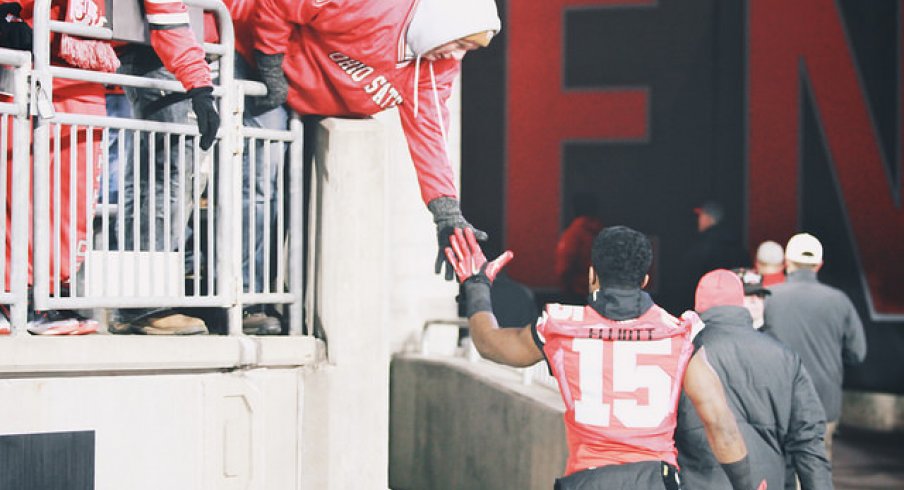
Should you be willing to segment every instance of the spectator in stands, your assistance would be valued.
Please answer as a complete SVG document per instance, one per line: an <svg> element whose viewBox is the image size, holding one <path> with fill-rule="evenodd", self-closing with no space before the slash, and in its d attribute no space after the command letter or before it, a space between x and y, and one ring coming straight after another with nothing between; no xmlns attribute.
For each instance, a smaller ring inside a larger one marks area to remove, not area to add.
<svg viewBox="0 0 904 490"><path fill-rule="evenodd" d="M83 180L76 183L76 196L71 195L70 181L76 175L86 176L88 163L85 156L89 149L96 155L100 152L100 133L96 132L91 146L83 136L75 141L76 168L70 167L71 137L68 131L62 130L59 142L55 142L55 135L51 134L50 149L59 144L61 157L59 195L62 209L54 210L54 199L51 199L50 227L58 226L61 232L59 250L51 252L51 271L58 271L61 284L67 284L76 272L68 259L72 247L77 247L86 241L87 220L83 218L87 213L86 204L88 192L96 193L96 188L86 185ZM97 84L72 80L54 79L52 94L53 110L59 112L95 115L105 115L104 88ZM0 6L0 46L13 49L32 50L33 0L24 0L20 2L3 2ZM97 330L97 323L80 317L71 311L35 311L29 306L27 329L34 334L64 334L91 333ZM51 54L53 64L59 66L78 67L71 56L64 54L60 35L55 35ZM9 225L12 212L22 212L11 208L11 187L7 192L6 215L6 280L9 285L11 238ZM84 44L86 54L90 52L97 59L107 63L116 63L108 44ZM67 2L54 2L51 7L51 18L55 20L68 20L72 18ZM34 284L33 235L29 232L28 245L28 280L29 288ZM76 216L71 215L69 204L72 198L76 200ZM33 206L29 201L28 221L33 224ZM76 254L76 269L84 258L81 254ZM58 293L55 281L51 280L50 290ZM70 224L75 221L75 236L71 236ZM97 176L99 160L95 160L93 170ZM54 260L57 251L62 259L59 264ZM8 158L11 162L12 148L10 144ZM58 212L60 223L54 223ZM12 185L12 179L7 179L8 185Z"/></svg>
<svg viewBox="0 0 904 490"><path fill-rule="evenodd" d="M150 46L134 43L117 47L121 62L120 73L169 80L178 80L187 92L183 94L166 94L159 90L124 86L134 117L159 122L189 123L196 118L201 135L197 142L199 149L206 152L213 144L219 124L219 118L212 94L213 88L211 73L203 51L190 27L187 8L180 0L163 2L144 0L144 7L150 34ZM121 198L126 241L119 248L125 250L175 251L185 243L187 221L192 209L192 175L195 146L189 138L183 147L176 136L169 138L169 155L166 155L166 136L158 134L152 142L146 134L141 134L138 142L128 138L122 170L124 174L124 194ZM111 326L111 332L165 335L206 334L208 329L202 319L177 313L167 307L159 310L137 309L120 309L118 322ZM136 243L133 231L136 204L140 210L140 243ZM140 161L134 161L133 144L140 144ZM154 189L150 189L149 174L153 165L155 177ZM156 204L153 219L149 205L152 192ZM180 153L188 164L179 172ZM155 229L155 243L149 243L151 226ZM171 175L169 188L165 187L165 174ZM138 189L134 177L136 169L139 173ZM156 155L155 162L148 161L151 154ZM166 216L167 200L171 216ZM186 262L193 260L187 252ZM170 230L163 230L168 221Z"/></svg>
<svg viewBox="0 0 904 490"><path fill-rule="evenodd" d="M441 271L445 258L442 250L455 227L474 228L462 216L448 154L446 134L449 115L446 105L465 52L487 46L501 27L494 0L409 0L398 2L335 0L327 2L300 2L292 0L230 0L240 50L247 59L253 59L261 79L268 87L267 97L257 101L256 113L261 113L287 102L290 108L301 114L330 116L363 117L397 107L420 185L422 198L433 215L439 247L435 267L437 274ZM445 278L451 280L454 272L446 263ZM476 230L477 238L486 239L486 233Z"/></svg>
<svg viewBox="0 0 904 490"><path fill-rule="evenodd" d="M557 480L555 488L562 490L598 488L627 489L679 488L674 434L678 394L682 386L699 413L715 454L734 490L765 488L765 481L756 488L754 479L744 442L726 401L722 386L709 365L705 348L692 355L689 318L678 320L661 308L640 288L647 282L653 247L643 234L623 226L605 228L594 240L588 277L592 300L589 306L547 305L541 319L520 328L499 328L492 310L490 287L499 270L513 257L510 251L488 263L471 230L456 229L446 253L463 285L463 299L474 344L482 356L495 362L522 367L546 359L559 384L565 407L565 421L570 453L564 477Z"/></svg>
<svg viewBox="0 0 904 490"><path fill-rule="evenodd" d="M590 254L593 240L603 228L603 224L597 216L597 205L595 196L590 193L579 193L574 196L573 203L575 217L559 238L556 249L555 262L556 273L563 296L563 301L572 304L586 304L589 293L586 276L590 265Z"/></svg>
<svg viewBox="0 0 904 490"><path fill-rule="evenodd" d="M755 264L756 271L763 277L763 286L768 287L785 281L784 258L784 251L781 245L771 240L768 240L761 243L757 250Z"/></svg>
<svg viewBox="0 0 904 490"><path fill-rule="evenodd" d="M70 196L70 180L74 170L64 164L61 169L60 201L65 204L59 212L61 223L60 257L68 257L70 248L85 245L89 212L87 202L96 202L96 198L88 199L89 192L96 197L98 180L90 183L76 182L76 196ZM52 62L57 65L97 71L115 71L120 62L109 43L62 34L54 36L52 43ZM53 109L60 112L104 116L106 111L104 86L95 83L55 78L53 89ZM0 6L0 45L14 49L32 50L32 33L30 27L34 11L34 0L24 0L20 2L3 2ZM75 312L30 312L29 331L36 334L89 333L97 330L96 322L78 317ZM175 69L192 65L192 49L200 50L196 42L179 37L186 31L167 24L163 30L152 30L152 44ZM94 0L84 0L79 2L55 1L51 4L51 19L98 26L103 22L105 2ZM202 133L211 140L219 122L210 94L212 87L208 79L205 87L202 73L194 72L194 83L192 97ZM101 138L98 130L89 149L85 139L79 138L74 147L77 153L75 175L88 175L86 154L101 155ZM60 283L66 285L75 273L67 259L58 264L51 262L51 270L59 270ZM65 131L59 143L61 151L60 162L70 162L70 136ZM162 9L174 9L177 4L143 0L149 14ZM100 175L100 159L94 159L92 175ZM75 199L77 216L70 216L69 205L70 199ZM71 236L68 223L75 219L76 236ZM85 256L77 252L75 266L79 265ZM29 284L33 284L32 265L29 261ZM12 211L7 201L7 221ZM7 231L7 252L11 237ZM31 244L29 239L29 257L32 257Z"/></svg>
<svg viewBox="0 0 904 490"><path fill-rule="evenodd" d="M726 395L748 449L751 467L755 474L765 475L769 488L781 489L785 484L785 458L796 468L803 490L832 490L831 468L826 458L823 437L825 430L825 415L814 387L798 355L770 337L754 330L751 313L745 308L745 297L754 293L753 287L747 290L736 272L718 268L702 276L696 291L695 308L706 327L694 338L694 349L705 349L708 361L728 389ZM678 422L675 436L682 479L688 488L720 490L728 487L729 483L723 474L718 471L719 464L710 451L705 428L687 394L681 397L678 410Z"/></svg>
<svg viewBox="0 0 904 490"><path fill-rule="evenodd" d="M730 269L740 267L747 267L751 264L749 254L741 243L740 236L728 228L725 218L725 210L721 204L713 200L709 200L693 210L697 216L697 224L698 236L684 256L682 263L683 273L680 295L681 301L680 305L676 305L682 310L690 308L693 304L693 293L700 278L709 271L720 268Z"/></svg>
<svg viewBox="0 0 904 490"><path fill-rule="evenodd" d="M790 239L785 248L786 283L773 286L765 307L765 330L799 354L813 381L826 414L827 426L825 441L828 456L831 461L833 435L841 414L843 373L845 364L850 365L861 363L866 355L867 346L863 326L856 310L848 297L839 290L819 282L817 273L823 264L823 246L817 238L807 233L799 233Z"/></svg>

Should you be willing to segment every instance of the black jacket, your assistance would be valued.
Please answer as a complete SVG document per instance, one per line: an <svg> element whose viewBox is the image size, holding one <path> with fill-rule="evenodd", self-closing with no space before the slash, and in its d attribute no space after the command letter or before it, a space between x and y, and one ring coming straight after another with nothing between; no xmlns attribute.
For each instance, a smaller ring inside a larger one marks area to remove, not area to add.
<svg viewBox="0 0 904 490"><path fill-rule="evenodd" d="M831 468L826 458L823 440L825 429L825 416L817 394L799 357L774 339L753 329L751 316L745 308L736 306L717 306L703 312L700 317L706 325L694 340L695 348L705 347L706 357L722 381L728 402L734 414L748 450L753 477L757 481L766 477L769 489L784 489L786 456L796 468L803 490L832 490ZM679 405L676 439L681 476L689 489L730 489L729 482L711 452L702 423L689 399L683 393Z"/></svg>
<svg viewBox="0 0 904 490"><path fill-rule="evenodd" d="M775 337L799 355L812 379L823 405L828 422L838 420L841 416L843 364L857 364L865 358L867 346L862 323L853 305L847 296L841 291L818 282L816 272L808 270L799 270L788 274L786 282L770 287L772 294L766 299L764 315L765 325L764 330Z"/></svg>
<svg viewBox="0 0 904 490"><path fill-rule="evenodd" d="M694 295L699 279L706 273L719 268L731 269L741 267L749 267L751 263L750 255L740 241L740 235L732 232L724 223L717 223L699 234L682 258L681 267L681 276L677 283L681 286L676 299L678 303L669 303L673 311L683 311L694 307Z"/></svg>

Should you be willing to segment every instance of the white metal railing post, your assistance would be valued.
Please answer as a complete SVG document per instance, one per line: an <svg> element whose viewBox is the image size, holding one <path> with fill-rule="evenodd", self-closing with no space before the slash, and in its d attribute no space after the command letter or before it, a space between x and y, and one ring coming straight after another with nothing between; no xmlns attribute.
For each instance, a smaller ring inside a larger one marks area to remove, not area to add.
<svg viewBox="0 0 904 490"><path fill-rule="evenodd" d="M21 211L27 209L29 192L29 145L20 143L29 141L29 79L32 66L30 52L3 49L4 63L9 63L12 68L12 86L8 88L12 93L12 136L8 143L13 156L9 161L11 178L7 183L7 197L14 212L8 213L10 221L7 231L11 239L8 244L10 257L9 270L10 322L15 335L27 335L26 327L27 315L27 283L28 265L27 261L28 227L28 213Z"/></svg>
<svg viewBox="0 0 904 490"><path fill-rule="evenodd" d="M289 173L290 177L289 188L290 209L289 242L289 285L293 300L289 307L289 335L301 335L303 323L304 281L304 215L303 164L303 125L298 115L293 113L291 117L289 129L293 136L290 146Z"/></svg>
<svg viewBox="0 0 904 490"><path fill-rule="evenodd" d="M215 11L221 44L234 49L225 49L221 54L220 61L219 85L225 89L220 99L221 137L218 150L220 166L216 183L221 193L216 205L216 214L220 217L217 231L218 247L216 264L219 271L216 288L228 303L228 331L230 335L241 335L241 307L239 303L241 280L237 278L241 271L241 171L241 154L242 140L239 136L241 127L241 118L237 108L236 92L241 93L241 88L234 83L235 62L234 37L234 30L228 10L220 0L185 0L188 5Z"/></svg>
<svg viewBox="0 0 904 490"><path fill-rule="evenodd" d="M49 204L50 194L48 186L49 178L50 152L49 146L50 126L49 119L54 116L52 108L53 86L53 79L50 73L50 32L49 25L51 0L36 0L34 7L33 40L34 66L32 77L31 103L32 115L36 116L33 121L33 197L33 299L35 309L45 309L44 299L49 296L50 273L49 248L50 237L49 220Z"/></svg>

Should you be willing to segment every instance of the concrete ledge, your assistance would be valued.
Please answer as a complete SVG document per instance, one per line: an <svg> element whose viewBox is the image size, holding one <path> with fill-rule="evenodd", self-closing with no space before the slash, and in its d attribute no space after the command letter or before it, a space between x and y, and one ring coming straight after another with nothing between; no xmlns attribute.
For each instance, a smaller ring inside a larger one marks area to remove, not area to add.
<svg viewBox="0 0 904 490"><path fill-rule="evenodd" d="M310 365L324 359L324 347L321 341L312 337L288 337L270 338L203 336L181 337L163 337L92 335L65 337L13 337L0 339L0 378L12 375L44 375L54 373L88 373L92 375L134 371L157 372L173 371L224 370L247 367L300 366Z"/></svg>
<svg viewBox="0 0 904 490"><path fill-rule="evenodd" d="M484 361L472 363L462 358L401 354L394 357L391 367L390 487L396 490L478 488L485 490L537 489L548 490L564 471L567 451L562 415L564 410L558 393L546 387L535 385L523 385L518 372Z"/></svg>
<svg viewBox="0 0 904 490"><path fill-rule="evenodd" d="M904 396L880 393L874 393L845 390L843 400L841 424L845 426L881 432L904 432Z"/></svg>

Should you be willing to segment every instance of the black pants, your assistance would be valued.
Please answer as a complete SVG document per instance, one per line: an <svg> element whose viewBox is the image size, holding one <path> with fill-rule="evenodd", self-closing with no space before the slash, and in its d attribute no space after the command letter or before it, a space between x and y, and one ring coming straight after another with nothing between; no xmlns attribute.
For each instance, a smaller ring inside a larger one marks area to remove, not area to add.
<svg viewBox="0 0 904 490"><path fill-rule="evenodd" d="M682 489L677 469L667 463L657 461L613 465L580 471L556 480L554 490L678 490Z"/></svg>

